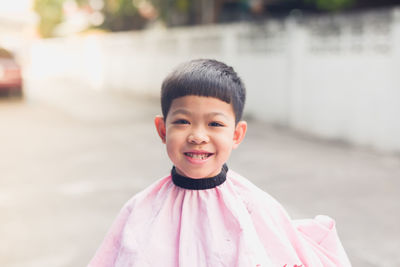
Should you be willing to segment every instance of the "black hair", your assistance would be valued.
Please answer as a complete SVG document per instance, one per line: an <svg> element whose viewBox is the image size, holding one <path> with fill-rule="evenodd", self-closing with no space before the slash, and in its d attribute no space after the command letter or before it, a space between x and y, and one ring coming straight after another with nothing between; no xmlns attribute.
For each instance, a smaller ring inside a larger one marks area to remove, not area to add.
<svg viewBox="0 0 400 267"><path fill-rule="evenodd" d="M229 104L232 104L235 115L235 123L240 122L244 107L246 95L245 87L241 80L233 68L221 62L210 59L197 59L181 64L168 75L163 81L161 91L161 106L164 119L166 119L173 100L180 97L191 95L210 97L217 98Z"/></svg>

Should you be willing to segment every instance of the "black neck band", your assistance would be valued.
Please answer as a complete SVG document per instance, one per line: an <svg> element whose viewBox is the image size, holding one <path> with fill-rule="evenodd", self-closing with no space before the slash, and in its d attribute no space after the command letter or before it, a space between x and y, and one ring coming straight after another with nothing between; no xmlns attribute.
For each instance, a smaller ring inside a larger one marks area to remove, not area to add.
<svg viewBox="0 0 400 267"><path fill-rule="evenodd" d="M214 177L195 179L187 177L181 175L176 172L175 166L172 168L171 173L172 179L175 185L187 189L199 190L210 189L220 185L225 182L226 178L226 174L228 170L228 168L226 164L224 164L220 173Z"/></svg>

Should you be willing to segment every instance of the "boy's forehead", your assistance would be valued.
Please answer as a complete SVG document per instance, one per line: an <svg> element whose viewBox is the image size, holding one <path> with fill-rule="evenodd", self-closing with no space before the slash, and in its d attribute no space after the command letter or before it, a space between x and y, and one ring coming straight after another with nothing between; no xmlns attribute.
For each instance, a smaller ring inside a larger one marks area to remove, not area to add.
<svg viewBox="0 0 400 267"><path fill-rule="evenodd" d="M204 113L215 115L223 115L221 114L230 115L234 115L233 108L231 104L214 97L199 96L193 95L190 95L176 98L172 101L171 106L169 112L170 115L181 114Z"/></svg>

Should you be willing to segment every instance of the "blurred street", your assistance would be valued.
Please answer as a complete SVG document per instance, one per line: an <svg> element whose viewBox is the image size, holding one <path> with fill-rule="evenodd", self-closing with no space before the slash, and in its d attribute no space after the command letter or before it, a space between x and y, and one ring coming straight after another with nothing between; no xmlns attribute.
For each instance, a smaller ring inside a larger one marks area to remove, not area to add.
<svg viewBox="0 0 400 267"><path fill-rule="evenodd" d="M29 95L23 100L0 98L0 266L11 267L69 267L86 266L122 205L137 192L168 173L171 167L163 146L154 129L153 117L161 112L157 99L84 90L78 86L59 81L54 84L39 85L35 88L28 88L36 94ZM354 148L338 142L327 142L250 120L246 139L239 149L234 152L228 165L279 200L286 208L293 218L313 217L318 214L325 214L334 218L342 241L354 267L391 267L400 266L400 156L379 154L364 148Z"/></svg>

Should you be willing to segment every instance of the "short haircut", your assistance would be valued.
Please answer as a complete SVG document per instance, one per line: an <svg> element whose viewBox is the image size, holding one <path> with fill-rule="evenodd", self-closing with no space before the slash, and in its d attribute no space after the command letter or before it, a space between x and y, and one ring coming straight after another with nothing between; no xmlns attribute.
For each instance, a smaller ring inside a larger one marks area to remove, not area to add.
<svg viewBox="0 0 400 267"><path fill-rule="evenodd" d="M235 115L235 124L241 120L245 102L246 94L245 86L233 68L219 61L208 59L197 59L181 64L168 75L164 80L162 84L161 95L161 106L164 119L166 119L173 100L177 98L189 95L212 97L217 98L227 103L232 105Z"/></svg>

